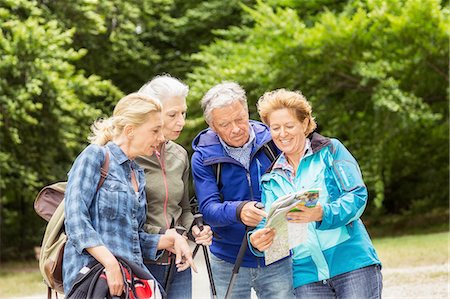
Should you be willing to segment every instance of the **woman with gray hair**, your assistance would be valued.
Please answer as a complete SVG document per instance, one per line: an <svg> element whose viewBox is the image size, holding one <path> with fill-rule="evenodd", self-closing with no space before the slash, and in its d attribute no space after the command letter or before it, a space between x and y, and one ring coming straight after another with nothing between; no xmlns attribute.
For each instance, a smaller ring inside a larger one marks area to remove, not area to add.
<svg viewBox="0 0 450 299"><path fill-rule="evenodd" d="M165 141L158 145L154 155L137 157L137 162L144 169L147 183L145 190L147 195L147 200L149 208L147 214L146 231L152 233L163 233L167 230L177 225L182 226L188 230L193 222L193 216L190 209L189 198L189 175L190 171L188 155L185 149L180 145L174 142L180 135L185 124L186 113L187 109L186 100L189 90L188 86L176 79L168 75L156 77L142 87L138 92L159 99L162 105L163 131ZM176 272L171 281L166 282L171 285L168 294L168 298L192 298L192 275L190 270ZM146 266L159 282L164 285L168 276L170 259L169 255L164 255L156 261L145 260ZM210 245L212 240L212 232L209 226L205 226L201 232L195 224L191 230L197 244ZM153 183L162 181L163 185Z"/></svg>

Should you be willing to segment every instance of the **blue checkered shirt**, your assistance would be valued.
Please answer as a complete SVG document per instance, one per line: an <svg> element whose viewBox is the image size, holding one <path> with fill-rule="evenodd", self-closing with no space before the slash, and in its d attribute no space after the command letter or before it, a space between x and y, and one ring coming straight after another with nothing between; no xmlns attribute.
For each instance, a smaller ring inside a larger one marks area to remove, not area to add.
<svg viewBox="0 0 450 299"><path fill-rule="evenodd" d="M143 172L134 161L130 161L121 149L114 142L109 142L106 147L110 154L110 159L108 175L99 191L96 191L100 177L100 170L105 157L105 149L97 145L89 145L76 159L68 175L68 183L65 195L65 229L68 239L65 247L63 269L64 291L68 294L80 269L95 259L84 249L104 245L115 255L135 262L147 271L142 258L155 260L161 252L156 249L161 235L147 234L143 229L146 219L145 177ZM135 169L136 178L139 183L138 194L134 191L131 181L131 168Z"/></svg>

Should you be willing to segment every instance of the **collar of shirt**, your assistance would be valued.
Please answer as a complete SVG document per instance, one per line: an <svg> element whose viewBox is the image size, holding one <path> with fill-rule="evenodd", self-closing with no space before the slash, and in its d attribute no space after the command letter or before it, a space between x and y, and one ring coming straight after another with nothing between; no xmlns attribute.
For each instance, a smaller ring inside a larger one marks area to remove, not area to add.
<svg viewBox="0 0 450 299"><path fill-rule="evenodd" d="M248 169L250 158L251 151L255 142L255 134L253 129L252 126L249 126L249 138L248 142L241 147L232 147L225 143L219 136L219 140L224 148L226 153L232 158L238 161L242 164Z"/></svg>
<svg viewBox="0 0 450 299"><path fill-rule="evenodd" d="M281 169L281 170L289 172L290 174L294 174L294 170L292 166L288 163L287 158L286 158L284 153L282 153L275 163L273 167L273 169ZM312 150L311 143L310 139L306 138L305 143L304 154L300 160L300 161L307 156L311 155L313 153Z"/></svg>
<svg viewBox="0 0 450 299"><path fill-rule="evenodd" d="M131 161L128 157L119 146L115 143L111 141L109 141L106 145L107 148L117 160L119 164L122 164L127 162L128 160L131 164L131 166L133 169L137 169L138 168L134 161Z"/></svg>

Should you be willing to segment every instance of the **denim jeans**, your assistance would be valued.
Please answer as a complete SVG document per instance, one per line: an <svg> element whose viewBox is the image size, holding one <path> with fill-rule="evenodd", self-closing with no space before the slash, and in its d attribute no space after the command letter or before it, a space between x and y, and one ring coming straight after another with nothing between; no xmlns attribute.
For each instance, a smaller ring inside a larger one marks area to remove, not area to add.
<svg viewBox="0 0 450 299"><path fill-rule="evenodd" d="M167 298L170 299L188 299L192 298L192 276L191 269L189 268L181 272L177 272L176 268L170 284L169 292ZM146 266L158 282L164 287L165 279L170 267L169 265L161 265L146 263Z"/></svg>
<svg viewBox="0 0 450 299"><path fill-rule="evenodd" d="M301 299L305 298L312 299L327 299L331 298L344 299L380 299L382 291L382 277L380 265L373 265L367 267L361 268L347 273L341 274L326 280L308 284L295 288L294 292L297 299Z"/></svg>
<svg viewBox="0 0 450 299"><path fill-rule="evenodd" d="M254 289L259 299L286 298L293 298L292 273L292 261L290 257L265 267L254 268L244 267L240 267L233 288L231 297L234 299L247 299L251 298L251 288ZM213 276L218 298L224 299L230 280L234 264L222 260L211 254L210 257Z"/></svg>

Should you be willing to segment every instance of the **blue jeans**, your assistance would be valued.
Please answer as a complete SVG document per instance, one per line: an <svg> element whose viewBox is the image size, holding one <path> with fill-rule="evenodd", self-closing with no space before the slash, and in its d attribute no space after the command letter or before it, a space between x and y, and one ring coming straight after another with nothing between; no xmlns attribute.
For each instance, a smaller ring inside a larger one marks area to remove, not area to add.
<svg viewBox="0 0 450 299"><path fill-rule="evenodd" d="M167 298L172 299L184 299L184 298L188 299L192 298L192 276L191 269L189 268L181 272L177 272L176 268L170 284L169 292ZM169 270L169 265L160 265L147 263L146 266L155 278L161 285L164 289L165 278Z"/></svg>
<svg viewBox="0 0 450 299"><path fill-rule="evenodd" d="M344 299L380 299L382 291L382 277L380 265L373 265L367 267L361 268L347 273L341 274L326 280L308 284L295 288L294 292L297 299L301 299L305 298L312 299L327 299L331 298Z"/></svg>
<svg viewBox="0 0 450 299"><path fill-rule="evenodd" d="M251 287L255 290L256 294L259 299L286 298L293 298L292 261L290 257L265 267L252 268L246 267L240 267L233 287L232 294L232 299L246 299L251 298ZM212 270L218 298L220 299L224 298L230 281L234 264L222 260L211 254L210 257Z"/></svg>

